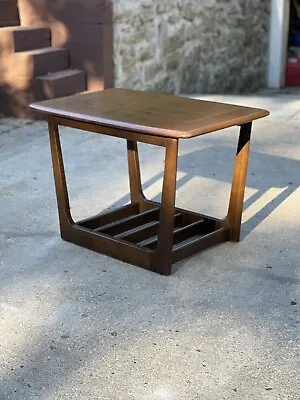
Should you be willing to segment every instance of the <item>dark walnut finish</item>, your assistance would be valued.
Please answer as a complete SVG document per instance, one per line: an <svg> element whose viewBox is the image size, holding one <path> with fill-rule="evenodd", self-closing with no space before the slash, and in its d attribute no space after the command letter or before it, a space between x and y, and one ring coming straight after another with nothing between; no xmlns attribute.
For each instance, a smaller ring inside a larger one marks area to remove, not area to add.
<svg viewBox="0 0 300 400"><path fill-rule="evenodd" d="M150 93L121 89L114 89L104 91L78 95L32 104L32 108L48 114L50 140L59 216L61 233L62 238L70 242L161 274L167 275L171 273L172 264L206 248L225 241L239 241L252 121L267 116L268 112L264 110L212 102L195 100L155 93ZM127 147L131 203L109 213L99 214L83 220L75 222L71 216L58 128L59 125L127 139ZM232 183L228 215L222 220L175 207L176 181L179 139L192 137L236 125L241 126ZM165 147L166 151L161 204L145 198L142 188L137 142L147 143Z"/></svg>

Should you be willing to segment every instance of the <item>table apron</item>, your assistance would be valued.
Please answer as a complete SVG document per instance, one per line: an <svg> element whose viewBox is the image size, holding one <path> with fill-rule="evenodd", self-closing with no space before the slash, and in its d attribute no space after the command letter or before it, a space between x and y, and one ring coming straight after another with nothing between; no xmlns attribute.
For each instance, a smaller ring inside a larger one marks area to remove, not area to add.
<svg viewBox="0 0 300 400"><path fill-rule="evenodd" d="M100 125L86 122L73 120L66 118L55 116L49 115L48 120L58 125L82 130L106 135L144 143L165 147L166 147L168 142L174 138L161 137L159 136L154 136L150 134L144 133L140 133L132 131L110 127Z"/></svg>

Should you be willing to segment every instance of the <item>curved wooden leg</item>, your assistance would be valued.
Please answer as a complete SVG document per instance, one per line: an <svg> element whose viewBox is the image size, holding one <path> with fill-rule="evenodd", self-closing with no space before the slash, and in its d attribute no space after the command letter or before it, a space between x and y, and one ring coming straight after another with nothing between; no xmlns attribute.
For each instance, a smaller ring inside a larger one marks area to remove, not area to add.
<svg viewBox="0 0 300 400"><path fill-rule="evenodd" d="M252 123L250 122L241 126L239 139L236 156L233 175L231 192L228 213L225 222L230 226L230 241L239 241L240 237L240 231L245 189L250 143L251 131Z"/></svg>
<svg viewBox="0 0 300 400"><path fill-rule="evenodd" d="M177 165L178 153L178 139L169 139L167 142L166 150L164 174L163 182L162 197L160 213L158 237L158 241L152 269L156 272L166 275L171 274L172 262L173 231L174 227L174 216L175 208L176 186Z"/></svg>
<svg viewBox="0 0 300 400"><path fill-rule="evenodd" d="M146 198L143 193L141 179L140 166L138 152L137 142L129 140L127 140L128 167L129 173L129 180L130 188L131 202L140 202Z"/></svg>
<svg viewBox="0 0 300 400"><path fill-rule="evenodd" d="M66 181L64 167L62 154L58 127L51 117L49 117L48 122L50 142L51 151L53 168L54 178L56 191L58 210L60 224L61 236L67 231L69 226L74 223L70 211L70 207L68 193Z"/></svg>

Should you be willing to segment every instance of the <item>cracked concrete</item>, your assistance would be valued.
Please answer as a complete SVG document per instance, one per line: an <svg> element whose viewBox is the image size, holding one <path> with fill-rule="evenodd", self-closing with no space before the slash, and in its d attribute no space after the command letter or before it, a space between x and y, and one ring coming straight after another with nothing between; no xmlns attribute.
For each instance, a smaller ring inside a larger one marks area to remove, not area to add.
<svg viewBox="0 0 300 400"><path fill-rule="evenodd" d="M20 400L99 399L103 400L256 399L265 400L300 399L300 325L299 321L300 247L300 144L300 102L298 94L262 92L252 96L198 96L203 98L267 108L272 116L254 123L242 231L242 240L239 244L225 243L176 264L170 277L160 276L62 241L59 234L46 123L0 119L0 161L1 175L0 198L0 360L0 400ZM125 141L63 128L62 139L73 216L79 218L125 203L128 199ZM232 128L193 139L181 141L178 177L177 205L222 217L226 211L238 129ZM140 145L145 194L153 198L159 198L163 163L163 150L152 146Z"/></svg>

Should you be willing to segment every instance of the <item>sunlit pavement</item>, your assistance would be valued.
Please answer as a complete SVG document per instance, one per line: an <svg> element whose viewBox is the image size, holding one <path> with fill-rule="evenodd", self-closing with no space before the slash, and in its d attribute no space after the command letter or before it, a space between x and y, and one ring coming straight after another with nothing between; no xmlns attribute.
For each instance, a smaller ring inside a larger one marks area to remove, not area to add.
<svg viewBox="0 0 300 400"><path fill-rule="evenodd" d="M289 90L283 93L264 91L250 96L203 95L198 98L266 108L271 111L270 117L254 122L241 243L225 243L176 264L171 277L163 277L70 244L60 240L46 123L0 119L0 384L0 399L39 400L79 399L94 400L271 399L300 399L300 294L300 95ZM73 216L76 220L128 201L126 145L122 140L63 128L62 139ZM220 217L225 215L229 194L233 161L238 133L237 127L180 142L177 205ZM159 198L163 164L163 149L140 144L140 153L145 191L148 197Z"/></svg>

